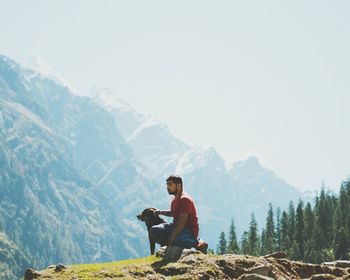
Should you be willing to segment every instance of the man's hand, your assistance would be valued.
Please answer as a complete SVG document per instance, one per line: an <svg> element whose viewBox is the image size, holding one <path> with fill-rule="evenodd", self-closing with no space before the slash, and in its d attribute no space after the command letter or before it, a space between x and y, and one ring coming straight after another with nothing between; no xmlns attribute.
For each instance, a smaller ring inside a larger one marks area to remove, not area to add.
<svg viewBox="0 0 350 280"><path fill-rule="evenodd" d="M162 210L156 209L155 212L155 214L159 215L168 216L172 217L173 216L171 210Z"/></svg>

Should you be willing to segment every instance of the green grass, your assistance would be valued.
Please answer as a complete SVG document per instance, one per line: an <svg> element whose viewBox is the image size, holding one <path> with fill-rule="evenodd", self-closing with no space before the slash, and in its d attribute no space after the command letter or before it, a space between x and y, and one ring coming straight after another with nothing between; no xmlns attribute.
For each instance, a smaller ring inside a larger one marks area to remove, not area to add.
<svg viewBox="0 0 350 280"><path fill-rule="evenodd" d="M49 269L45 270L43 274L41 279L57 279L68 280L72 279L81 280L87 280L111 278L112 279L133 279L132 275L135 275L141 277L151 271L149 265L156 261L161 259L154 256L148 256L148 257L104 263L84 264L73 264L68 266L68 268L60 272L55 272L54 269ZM127 274L124 273L124 268L126 272L127 270Z"/></svg>

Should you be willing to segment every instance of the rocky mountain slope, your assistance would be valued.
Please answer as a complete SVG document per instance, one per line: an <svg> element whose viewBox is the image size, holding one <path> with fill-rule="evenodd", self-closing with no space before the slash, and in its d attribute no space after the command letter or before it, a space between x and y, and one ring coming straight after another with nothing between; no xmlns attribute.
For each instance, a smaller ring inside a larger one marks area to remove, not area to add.
<svg viewBox="0 0 350 280"><path fill-rule="evenodd" d="M132 155L130 147L124 142L110 114L89 99L73 95L67 88L28 69L22 67L12 60L4 56L0 56L0 203L0 230L9 242L6 244L14 244L23 257L16 253L14 258L5 258L7 267L10 259L15 264L10 266L15 272L19 266L23 270L23 260L29 260L29 264L38 267L43 267L53 261L77 262L88 261L103 261L141 256L147 249L146 232L134 233L143 229L134 218L140 207L145 207L155 199L145 186L152 187L153 183L142 176L139 165ZM136 221L130 225L129 220Z"/></svg>
<svg viewBox="0 0 350 280"><path fill-rule="evenodd" d="M23 274L23 268L29 267L31 263L29 259L23 253L20 248L10 240L6 234L0 231L0 279L17 279L17 276Z"/></svg>

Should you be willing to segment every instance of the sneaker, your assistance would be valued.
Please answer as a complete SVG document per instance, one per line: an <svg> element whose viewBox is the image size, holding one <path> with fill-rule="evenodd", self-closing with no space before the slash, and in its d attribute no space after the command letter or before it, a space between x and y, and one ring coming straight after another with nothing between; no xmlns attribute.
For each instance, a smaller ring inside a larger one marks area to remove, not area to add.
<svg viewBox="0 0 350 280"><path fill-rule="evenodd" d="M207 254L208 243L204 242L206 241L200 240L198 243L197 248L195 248L204 254Z"/></svg>

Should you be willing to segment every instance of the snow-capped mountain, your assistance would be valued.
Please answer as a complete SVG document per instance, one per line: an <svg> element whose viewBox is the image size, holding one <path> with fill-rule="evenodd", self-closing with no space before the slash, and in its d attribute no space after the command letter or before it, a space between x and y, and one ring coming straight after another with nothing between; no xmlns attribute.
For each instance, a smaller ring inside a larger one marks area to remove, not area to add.
<svg viewBox="0 0 350 280"><path fill-rule="evenodd" d="M131 147L134 153L140 161L147 169L146 176L157 179L162 178L174 170L178 158L191 147L177 138L171 133L167 125L158 120L152 116L143 114L137 112L125 101L110 90L106 88L101 88L95 87L91 89L89 96L96 102L108 110L112 115L123 137Z"/></svg>
<svg viewBox="0 0 350 280"><path fill-rule="evenodd" d="M270 170L261 166L257 158L253 157L233 163L230 169L214 147L192 147L180 140L170 132L166 125L148 115L138 113L124 100L108 89L95 87L91 92L93 99L111 112L117 125L124 137L131 146L135 156L147 167L148 174L160 181L164 180L170 174L174 173L183 176L185 189L189 191L196 200L203 236L212 244L216 244L220 232L228 226L228 222L233 216L239 236L248 226L251 212L255 212L258 223L263 227L269 202L275 207L285 209L290 201L297 202L300 197L307 201L311 198L303 194L296 188L286 183Z"/></svg>
<svg viewBox="0 0 350 280"><path fill-rule="evenodd" d="M54 69L41 58L39 57L33 57L31 58L30 58L26 66L26 68L30 69L35 72L36 72L42 76L54 81L58 84L65 85L63 86L68 86L68 84L61 75L57 73Z"/></svg>

